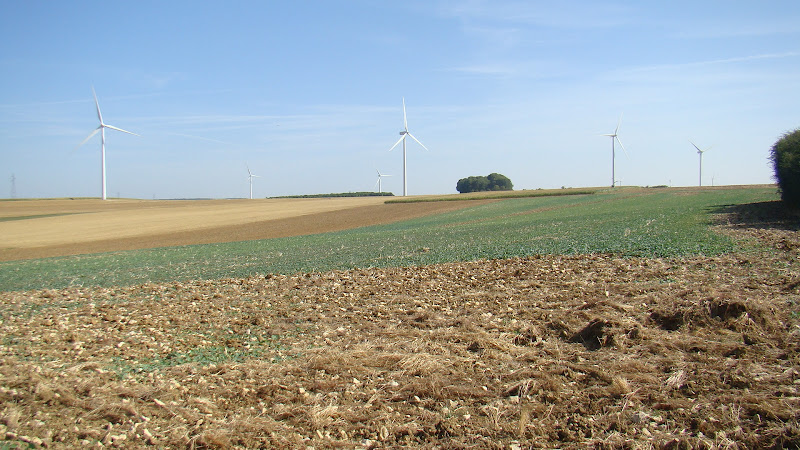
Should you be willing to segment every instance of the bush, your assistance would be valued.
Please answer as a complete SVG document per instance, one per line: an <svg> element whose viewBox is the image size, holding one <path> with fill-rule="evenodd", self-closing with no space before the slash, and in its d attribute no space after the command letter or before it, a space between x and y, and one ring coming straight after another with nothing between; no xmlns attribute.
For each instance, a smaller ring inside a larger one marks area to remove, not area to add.
<svg viewBox="0 0 800 450"><path fill-rule="evenodd" d="M775 178L778 184L782 199L784 202L793 206L800 206L800 128L785 134L775 143L771 149L771 159L774 166Z"/></svg>
<svg viewBox="0 0 800 450"><path fill-rule="evenodd" d="M497 173L493 173L487 176L472 176L460 179L457 183L456 189L457 189L459 193L465 193L485 191L504 191L513 190L513 185L510 179L503 175Z"/></svg>

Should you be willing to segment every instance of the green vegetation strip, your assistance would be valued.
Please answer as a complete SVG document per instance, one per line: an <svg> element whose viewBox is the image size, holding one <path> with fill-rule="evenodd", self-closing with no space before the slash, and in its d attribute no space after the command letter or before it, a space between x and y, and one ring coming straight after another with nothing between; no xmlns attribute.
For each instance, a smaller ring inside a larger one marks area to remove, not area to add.
<svg viewBox="0 0 800 450"><path fill-rule="evenodd" d="M366 197L389 196L393 196L393 194L389 192L384 192L380 193L376 192L351 192L347 193L340 193L318 194L294 195L290 196L286 196L270 197L272 198L281 199L304 198L339 198L346 197L344 198L355 197Z"/></svg>
<svg viewBox="0 0 800 450"><path fill-rule="evenodd" d="M385 203L389 204L394 203L416 203L429 202L452 201L475 200L498 199L524 198L541 197L580 195L588 195L596 193L596 190L569 189L567 190L546 190L500 191L473 193L471 194L451 195L438 197L411 197L388 200Z"/></svg>
<svg viewBox="0 0 800 450"><path fill-rule="evenodd" d="M420 265L467 260L518 257L540 254L576 254L609 253L627 256L672 257L721 254L735 249L735 244L728 238L710 230L711 213L726 211L731 205L778 200L775 188L750 188L692 191L673 190L629 191L623 190L587 195L507 199L454 212L391 224L316 235L256 241L179 247L0 263L0 290L20 290L74 286L119 286L176 280L244 277L256 274L309 272L356 268Z"/></svg>
<svg viewBox="0 0 800 450"><path fill-rule="evenodd" d="M56 213L54 214L46 214L23 216L0 217L0 222L22 220L34 219L41 218L56 217L68 215L79 214L81 213Z"/></svg>

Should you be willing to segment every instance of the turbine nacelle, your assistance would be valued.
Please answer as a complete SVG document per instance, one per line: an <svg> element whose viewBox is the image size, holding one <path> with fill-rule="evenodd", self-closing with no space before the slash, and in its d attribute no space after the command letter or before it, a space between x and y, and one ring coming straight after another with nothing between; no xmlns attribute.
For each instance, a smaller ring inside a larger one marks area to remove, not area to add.
<svg viewBox="0 0 800 450"><path fill-rule="evenodd" d="M697 153L699 156L699 186L702 186L702 163L703 153L709 150L710 150L711 147L708 148L704 150L701 150L695 143L690 140L689 142L692 144L697 151ZM712 183L713 185L713 180Z"/></svg>
<svg viewBox="0 0 800 450"><path fill-rule="evenodd" d="M251 171L249 168L249 165L245 164L248 172L248 176L247 178L249 182L250 186L250 198L252 201L253 197L253 178L260 177L260 176L253 173Z"/></svg>
<svg viewBox="0 0 800 450"><path fill-rule="evenodd" d="M403 145L403 196L407 195L407 170L406 159L406 138L409 137L419 144L424 149L428 151L427 147L423 144L413 135L408 131L408 127L406 111L404 97L403 100L403 110L404 130L400 131L399 134L401 136L389 150L391 152L396 147L402 143ZM380 183L380 172L378 180Z"/></svg>
<svg viewBox="0 0 800 450"><path fill-rule="evenodd" d="M76 148L80 147L99 132L101 135L101 199L106 201L106 174L105 151L105 128L137 136L140 136L135 133L107 124L103 120L95 90L92 86L93 97L95 102L97 115L99 122L99 126L88 135Z"/></svg>
<svg viewBox="0 0 800 450"><path fill-rule="evenodd" d="M379 193L382 193L382 189L381 182L383 177L391 177L392 175L387 174L383 174L377 169L376 168L376 172L378 176L377 180L375 184L378 188Z"/></svg>
<svg viewBox="0 0 800 450"><path fill-rule="evenodd" d="M709 150L710 150L711 147L708 148L704 150L702 150L695 144L691 141L689 141L696 149L698 154L702 155L705 152Z"/></svg>
<svg viewBox="0 0 800 450"><path fill-rule="evenodd" d="M601 136L610 137L612 144L612 182L611 186L615 187L617 181L615 175L615 143L618 143L625 153L626 157L628 157L627 151L618 136L618 132L621 125L622 114L621 114L617 125L613 133L605 134L601 134Z"/></svg>

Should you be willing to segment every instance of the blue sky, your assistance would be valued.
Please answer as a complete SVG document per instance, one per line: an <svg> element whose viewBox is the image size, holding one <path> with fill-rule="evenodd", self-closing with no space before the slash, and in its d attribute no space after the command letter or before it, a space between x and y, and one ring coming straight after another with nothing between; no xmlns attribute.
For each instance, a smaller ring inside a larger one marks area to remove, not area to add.
<svg viewBox="0 0 800 450"><path fill-rule="evenodd" d="M403 125L402 98L406 101L409 129L430 151L410 142L408 149L408 190L410 195L452 193L459 178L496 172L507 175L518 189L600 186L611 184L611 142L600 134L613 132L622 114L619 133L628 157L617 148L616 179L624 185L698 185L698 155L689 140L708 150L703 159L703 185L772 183L768 149L782 134L800 125L800 1L565 1L273 1L195 2L177 1L68 2L4 1L0 10L0 197L10 197L13 177L17 197L100 196L100 136L75 149L97 125L91 87L96 89L105 122L141 135L107 132L108 195L141 198L247 197L249 190L246 165L255 173L254 196L265 196L376 190L377 170L394 176L383 179L383 189L402 194L402 150L389 151Z"/></svg>

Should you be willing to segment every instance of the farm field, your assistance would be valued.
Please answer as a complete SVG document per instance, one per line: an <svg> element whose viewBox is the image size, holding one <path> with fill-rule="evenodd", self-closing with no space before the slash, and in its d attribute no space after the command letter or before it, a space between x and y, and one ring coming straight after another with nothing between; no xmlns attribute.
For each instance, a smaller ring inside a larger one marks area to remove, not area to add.
<svg viewBox="0 0 800 450"><path fill-rule="evenodd" d="M234 200L175 200L171 201L78 199L74 200L28 200L0 202L0 261L194 244L260 239L318 233L389 222L457 209L461 204L426 203L421 205L385 205L385 197L359 197L353 198Z"/></svg>
<svg viewBox="0 0 800 450"><path fill-rule="evenodd" d="M0 435L8 446L173 448L796 448L800 443L800 282L798 216L781 210L774 187L743 187L734 189L628 190L579 196L511 199L458 207L439 214L312 235L0 263L0 401Z"/></svg>
<svg viewBox="0 0 800 450"><path fill-rule="evenodd" d="M166 235L144 236L135 240L143 249L132 251L111 251L127 248L128 240L100 241L106 253L85 255L98 248L97 241L74 244L67 248L78 255L68 257L0 262L0 290L96 285L111 286L161 281L245 277L257 274L311 272L353 268L411 266L479 259L493 259L543 254L571 254L612 253L633 256L678 256L688 254L713 254L733 250L733 241L708 229L709 212L722 210L732 204L776 199L774 187L701 190L622 189L594 194L513 198L499 201L483 198L467 202L451 201L376 205L359 209L346 209L285 219ZM242 240L242 229L272 239ZM168 247L150 248L176 237L180 238ZM57 245L34 249L44 252L65 249ZM206 242L203 238L218 243L207 245L178 245ZM57 234L62 228L55 222L50 232ZM284 237L269 234L278 231L289 235Z"/></svg>

